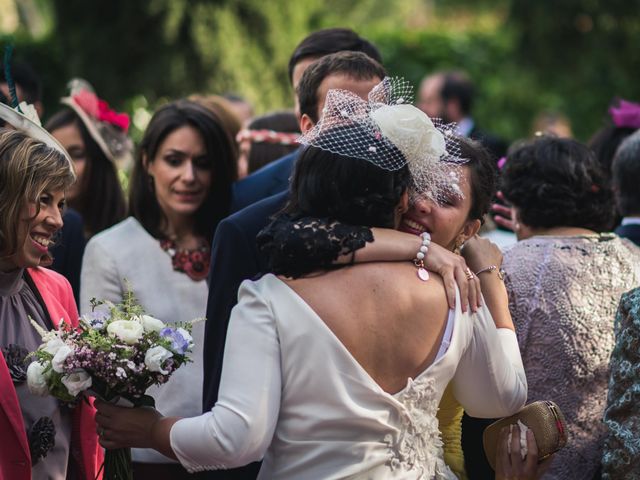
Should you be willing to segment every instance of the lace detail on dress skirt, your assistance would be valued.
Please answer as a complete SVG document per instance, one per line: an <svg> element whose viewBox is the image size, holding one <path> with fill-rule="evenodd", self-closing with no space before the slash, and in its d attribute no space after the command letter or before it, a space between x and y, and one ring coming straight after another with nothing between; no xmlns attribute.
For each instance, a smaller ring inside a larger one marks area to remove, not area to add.
<svg viewBox="0 0 640 480"><path fill-rule="evenodd" d="M415 381L409 378L408 387L395 397L402 405L400 409L401 423L397 433L387 435L384 440L388 445L391 454L389 465L392 470L402 469L408 471L419 473L418 479L446 479L457 480L455 476L445 463L443 457L443 444L441 439L438 421L436 417L438 406L438 396L434 386L434 378L425 378Z"/></svg>

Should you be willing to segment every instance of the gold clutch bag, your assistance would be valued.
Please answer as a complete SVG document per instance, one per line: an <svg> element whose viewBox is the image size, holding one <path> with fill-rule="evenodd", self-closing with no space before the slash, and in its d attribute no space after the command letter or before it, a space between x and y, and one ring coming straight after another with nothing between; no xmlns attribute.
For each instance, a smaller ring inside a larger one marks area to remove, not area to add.
<svg viewBox="0 0 640 480"><path fill-rule="evenodd" d="M564 416L557 405L550 401L537 401L525 406L520 412L494 422L485 429L483 435L483 443L486 456L491 467L495 470L496 455L500 431L503 427L507 427L520 421L533 431L538 449L538 461L541 462L565 446L567 441L566 428L566 422Z"/></svg>

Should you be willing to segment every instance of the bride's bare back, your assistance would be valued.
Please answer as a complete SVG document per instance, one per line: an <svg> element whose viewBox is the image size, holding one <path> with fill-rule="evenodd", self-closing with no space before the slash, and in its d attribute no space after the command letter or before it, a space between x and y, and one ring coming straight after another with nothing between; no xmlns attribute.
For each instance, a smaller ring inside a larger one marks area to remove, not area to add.
<svg viewBox="0 0 640 480"><path fill-rule="evenodd" d="M396 393L406 386L407 378L417 376L432 363L439 349L446 325L448 313L448 307L444 288L440 277L433 273L428 282L423 282L416 276L416 269L410 262L404 263L373 263L356 265L296 280L283 279L318 315L332 331L356 360L382 389L390 393Z"/></svg>

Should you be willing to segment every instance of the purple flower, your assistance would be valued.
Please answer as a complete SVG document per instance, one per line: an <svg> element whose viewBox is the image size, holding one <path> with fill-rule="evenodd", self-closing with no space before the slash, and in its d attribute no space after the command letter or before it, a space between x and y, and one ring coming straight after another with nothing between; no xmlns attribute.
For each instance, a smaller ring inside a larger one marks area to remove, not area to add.
<svg viewBox="0 0 640 480"><path fill-rule="evenodd" d="M612 107L609 109L609 113L615 125L620 128L631 128L635 129L640 128L640 104L629 102L621 99L617 107Z"/></svg>
<svg viewBox="0 0 640 480"><path fill-rule="evenodd" d="M167 327L160 331L160 336L167 339L171 341L171 350L175 353L184 355L190 347L190 339L185 337L180 330L183 329L175 329Z"/></svg>

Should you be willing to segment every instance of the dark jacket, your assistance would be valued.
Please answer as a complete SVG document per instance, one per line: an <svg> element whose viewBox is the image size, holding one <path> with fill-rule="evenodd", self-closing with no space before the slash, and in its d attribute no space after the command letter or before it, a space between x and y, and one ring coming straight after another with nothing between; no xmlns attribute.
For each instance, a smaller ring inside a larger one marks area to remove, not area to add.
<svg viewBox="0 0 640 480"><path fill-rule="evenodd" d="M257 233L268 224L271 216L283 208L289 193L285 191L260 201L228 217L219 223L213 240L209 278L209 292L206 315L204 353L203 411L209 411L217 402L226 337L231 311L237 302L237 295L240 284L245 280L254 278L268 269L265 260L257 250L256 239ZM242 468L209 473L207 479L254 479L259 469L259 463L254 463Z"/></svg>
<svg viewBox="0 0 640 480"><path fill-rule="evenodd" d="M614 232L619 236L628 239L636 244L636 245L640 246L640 224L629 224L625 225L621 225L616 228Z"/></svg>
<svg viewBox="0 0 640 480"><path fill-rule="evenodd" d="M297 150L267 165L241 180L240 180L233 185L233 195L231 207L231 212L237 212L248 206L261 200L287 190L289 186L289 180L292 174L296 159L300 150Z"/></svg>

